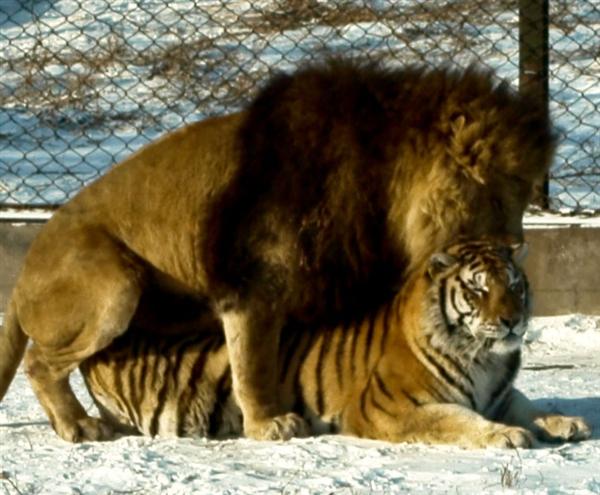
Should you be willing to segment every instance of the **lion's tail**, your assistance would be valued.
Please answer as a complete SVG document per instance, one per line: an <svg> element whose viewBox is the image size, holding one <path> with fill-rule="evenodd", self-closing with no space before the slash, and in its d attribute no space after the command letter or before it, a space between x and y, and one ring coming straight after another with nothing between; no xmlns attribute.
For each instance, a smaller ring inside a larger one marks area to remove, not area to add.
<svg viewBox="0 0 600 495"><path fill-rule="evenodd" d="M0 332L0 401L4 397L19 365L22 359L28 339L27 335L23 332L19 322L15 305L12 301L8 306L4 319L3 326Z"/></svg>

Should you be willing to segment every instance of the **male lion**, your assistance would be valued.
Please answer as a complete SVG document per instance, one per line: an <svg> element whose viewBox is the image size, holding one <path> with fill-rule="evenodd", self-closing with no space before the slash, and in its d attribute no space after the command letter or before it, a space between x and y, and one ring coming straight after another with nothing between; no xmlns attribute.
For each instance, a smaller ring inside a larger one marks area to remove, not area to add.
<svg viewBox="0 0 600 495"><path fill-rule="evenodd" d="M28 336L34 342L25 355L26 369L36 394L60 437L72 441L108 438L113 432L100 420L88 417L70 389L67 376L85 359L106 346L132 324L157 328L152 302L166 298L174 302L173 318L188 319L216 314L223 324L232 367L233 385L243 413L245 435L260 439L284 439L304 431L303 419L280 408L275 388L279 335L284 319L324 324L355 319L390 299L408 269L460 234L522 237L522 216L534 185L547 171L555 142L543 108L478 70L406 68L391 70L338 60L272 79L246 111L189 125L145 147L86 188L56 212L32 244L9 304L0 341L0 398L4 394L22 356Z"/></svg>

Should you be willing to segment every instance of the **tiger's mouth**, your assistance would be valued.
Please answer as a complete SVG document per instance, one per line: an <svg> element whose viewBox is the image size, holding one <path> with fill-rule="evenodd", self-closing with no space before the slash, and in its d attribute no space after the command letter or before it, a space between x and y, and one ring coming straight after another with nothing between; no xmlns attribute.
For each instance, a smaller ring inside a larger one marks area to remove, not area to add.
<svg viewBox="0 0 600 495"><path fill-rule="evenodd" d="M502 323L496 324L480 324L474 333L475 338L481 342L486 342L490 352L500 354L506 354L518 350L522 344L526 326L521 321L512 327L507 326Z"/></svg>
<svg viewBox="0 0 600 495"><path fill-rule="evenodd" d="M479 337L497 341L520 342L523 337L525 328L521 321L512 327L510 327L502 323L497 324L489 323L482 324L477 328L476 335Z"/></svg>

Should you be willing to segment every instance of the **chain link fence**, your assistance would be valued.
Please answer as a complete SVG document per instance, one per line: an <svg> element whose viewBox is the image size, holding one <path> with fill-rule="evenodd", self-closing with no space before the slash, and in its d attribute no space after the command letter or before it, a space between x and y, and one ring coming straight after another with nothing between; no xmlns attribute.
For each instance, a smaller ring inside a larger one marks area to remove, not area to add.
<svg viewBox="0 0 600 495"><path fill-rule="evenodd" d="M519 0L448 0L437 2L414 0L258 0L0 0L0 207L54 206L65 202L85 184L101 175L109 166L166 131L210 115L227 113L243 107L273 70L291 71L302 62L332 54L357 55L396 64L413 63L467 65L474 62L489 66L515 86L519 85L520 29ZM571 212L600 212L600 0L551 0L543 36L549 38L547 85L550 113L562 138L549 179L548 196L550 209Z"/></svg>

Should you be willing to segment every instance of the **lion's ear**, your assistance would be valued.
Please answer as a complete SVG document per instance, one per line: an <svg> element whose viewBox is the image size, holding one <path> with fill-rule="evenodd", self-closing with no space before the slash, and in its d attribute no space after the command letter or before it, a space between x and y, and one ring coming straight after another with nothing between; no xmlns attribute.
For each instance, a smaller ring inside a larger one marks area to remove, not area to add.
<svg viewBox="0 0 600 495"><path fill-rule="evenodd" d="M510 248L512 253L512 258L516 263L521 264L526 258L528 254L528 244L524 242L517 243L511 244Z"/></svg>
<svg viewBox="0 0 600 495"><path fill-rule="evenodd" d="M458 114L450 123L451 137L448 151L457 166L461 168L468 176L480 184L485 185L487 181L492 156L490 145L484 137L484 131L480 122L475 121L469 122L465 114Z"/></svg>
<svg viewBox="0 0 600 495"><path fill-rule="evenodd" d="M430 258L427 272L431 278L446 270L450 267L457 263L457 259L452 256L448 254L443 252L434 253Z"/></svg>

